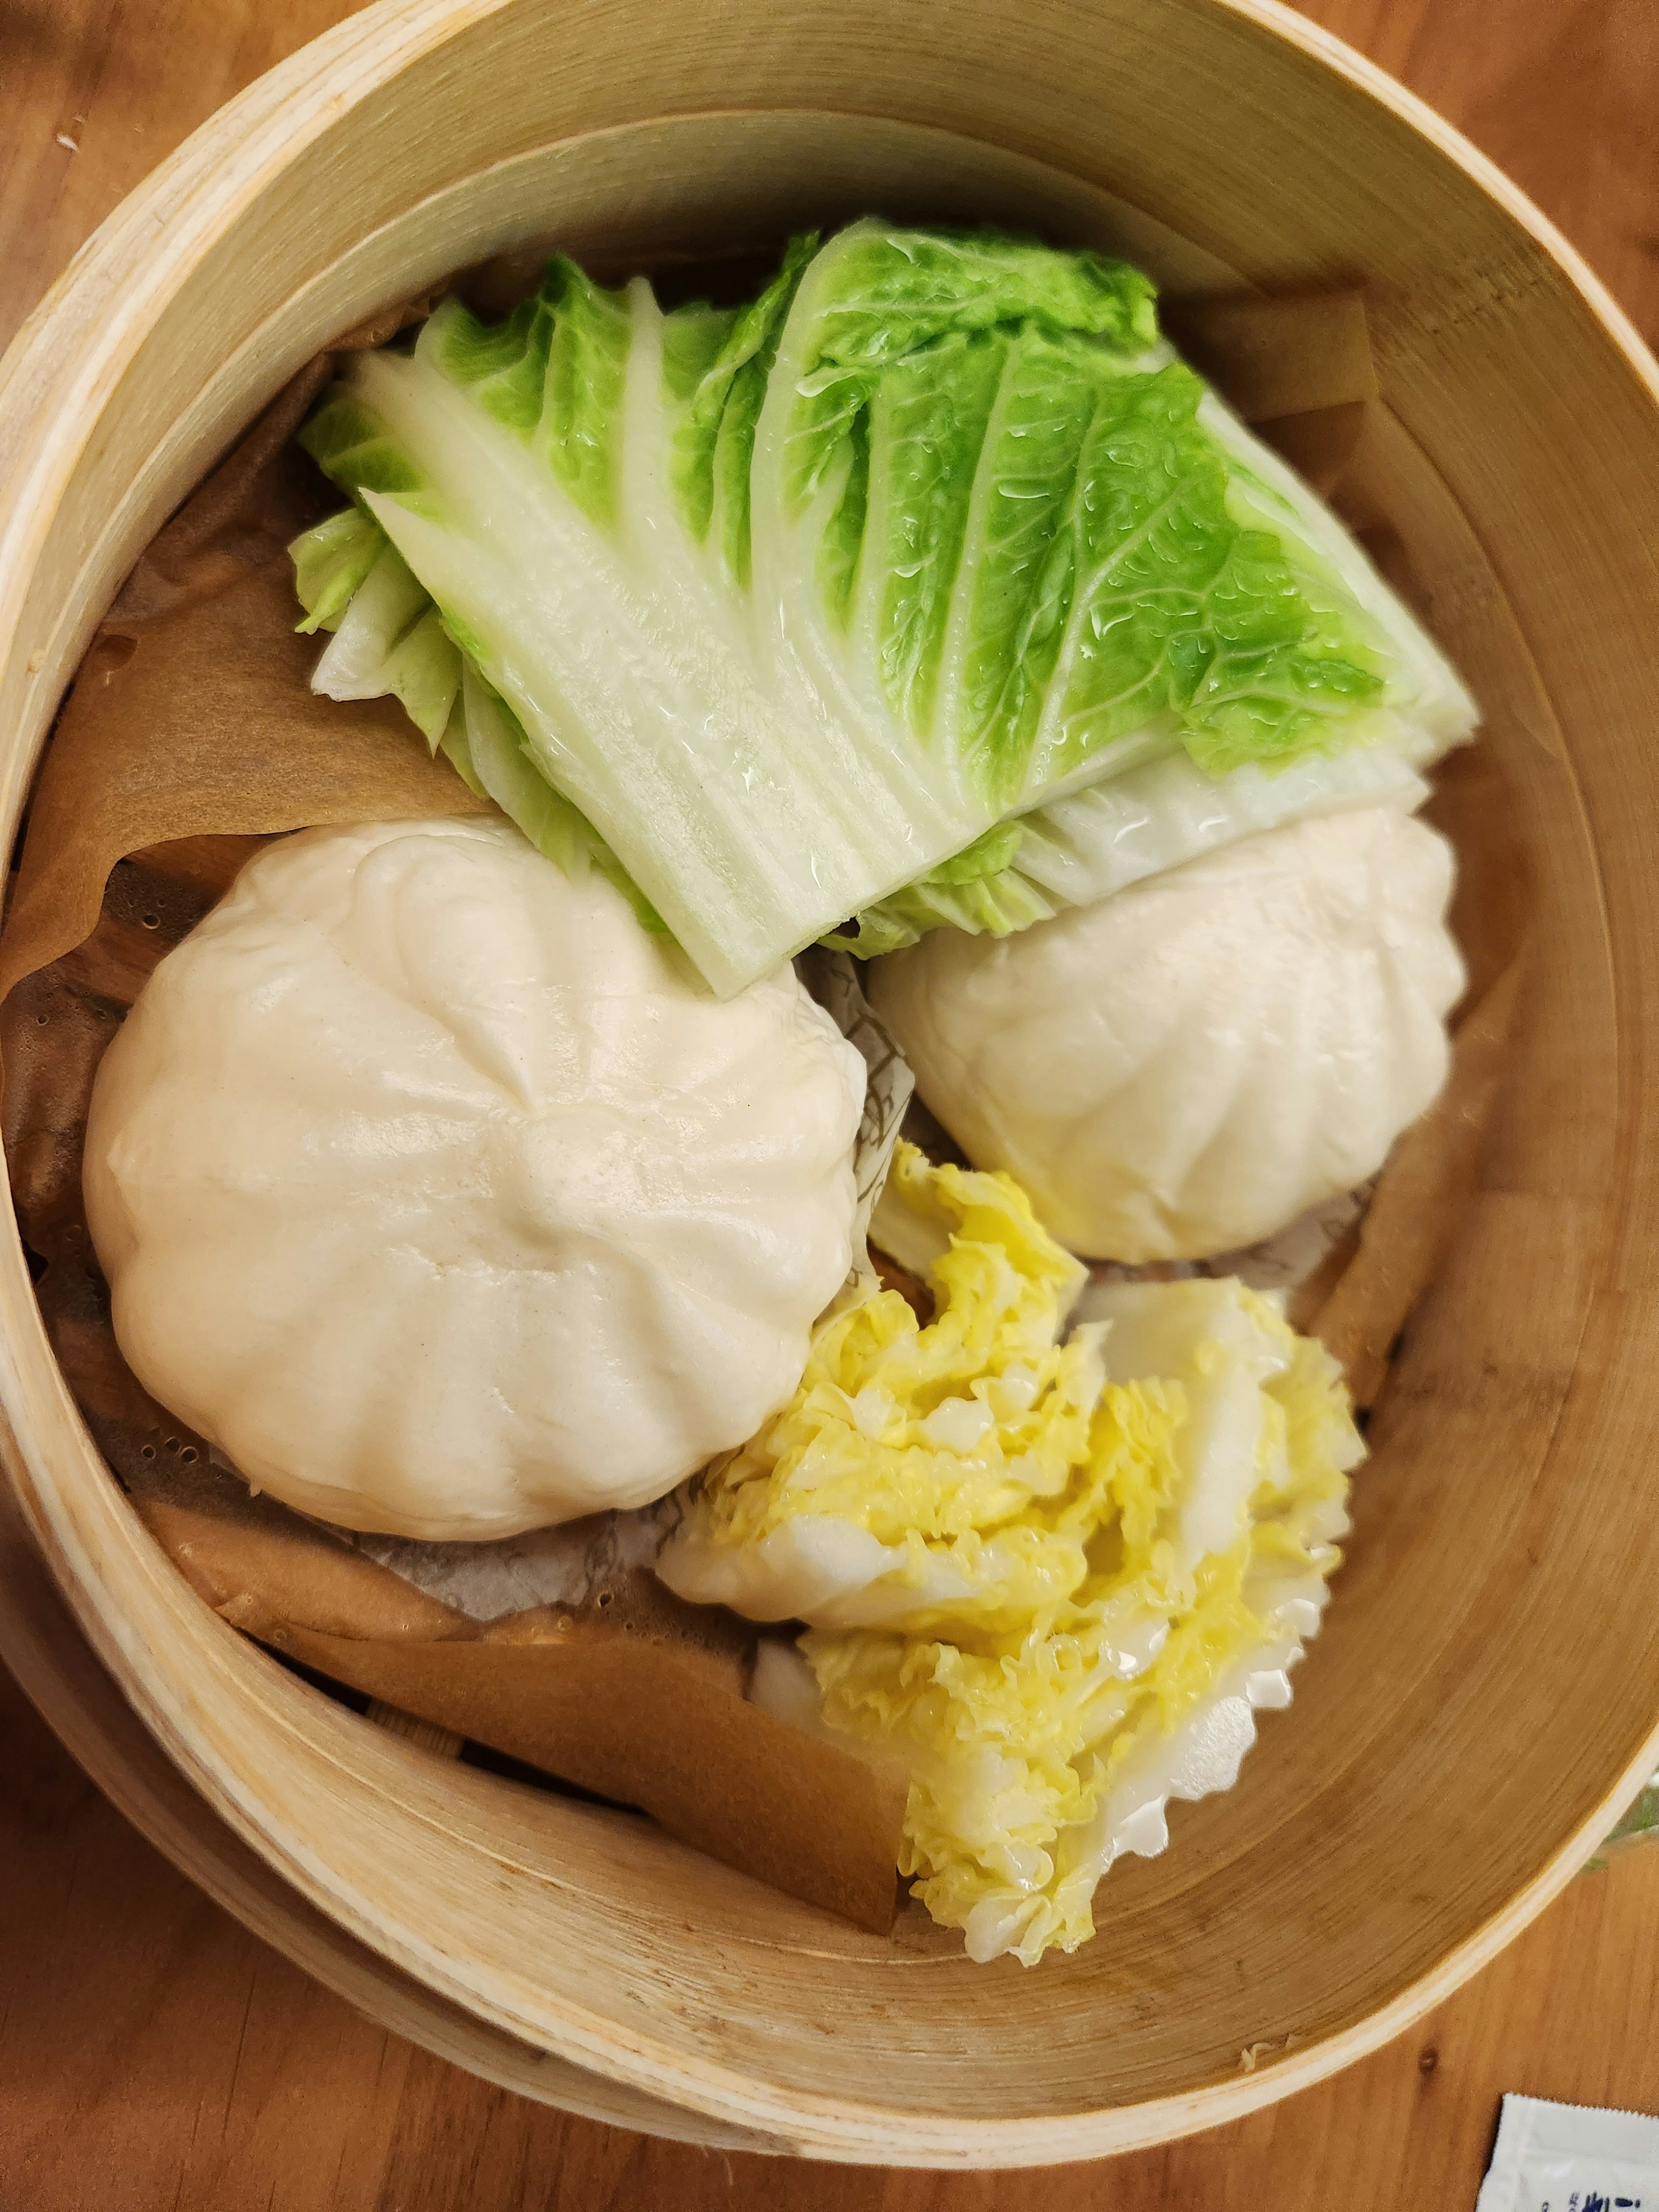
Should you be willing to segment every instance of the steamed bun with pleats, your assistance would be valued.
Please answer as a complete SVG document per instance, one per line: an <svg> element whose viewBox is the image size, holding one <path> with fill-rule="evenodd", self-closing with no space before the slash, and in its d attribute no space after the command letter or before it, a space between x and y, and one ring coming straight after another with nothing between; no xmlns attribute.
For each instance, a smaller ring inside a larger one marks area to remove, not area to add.
<svg viewBox="0 0 1659 2212"><path fill-rule="evenodd" d="M465 820L313 830L268 848L244 871L229 896L157 968L103 1061L93 1101L83 1170L90 1227L112 1291L117 1340L143 1385L259 1485L293 1506L345 1526L433 1539L489 1538L658 1498L718 1451L740 1444L796 1388L815 1319L846 1279L856 1201L851 1152L864 1095L864 1063L787 967L721 1004L597 872L567 875L505 823Z"/></svg>
<svg viewBox="0 0 1659 2212"><path fill-rule="evenodd" d="M1273 1234L1314 1205L1362 1182L1379 1168L1396 1136L1437 1097L1449 1066L1444 1018L1463 989L1464 969L1445 921L1455 864L1447 842L1407 812L1383 806L1316 818L1266 832L1003 940L942 929L871 967L869 996L914 1067L921 1097L975 1166L1013 1173L1060 1242L1084 1256L1138 1263L1224 1254Z"/></svg>

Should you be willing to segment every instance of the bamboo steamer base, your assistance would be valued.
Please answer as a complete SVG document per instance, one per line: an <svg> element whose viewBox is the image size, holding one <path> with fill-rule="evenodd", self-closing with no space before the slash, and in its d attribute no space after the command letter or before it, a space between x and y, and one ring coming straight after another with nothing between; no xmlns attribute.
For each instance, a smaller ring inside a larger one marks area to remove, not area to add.
<svg viewBox="0 0 1659 2212"><path fill-rule="evenodd" d="M1486 770L1508 793L1532 855L1534 954L1511 1076L1468 1222L1401 1350L1356 1491L1357 1531L1324 1632L1228 1797L1175 1810L1169 1854L1114 1869L1099 1897L1100 1936L1073 1959L976 1969L914 1911L882 1942L759 1888L636 1822L438 1761L319 1696L210 1614L155 1550L95 1455L46 1344L15 1234L0 1239L0 1439L18 1510L94 1653L149 1732L137 1735L90 1657L65 1644L7 1521L8 1655L112 1794L244 1918L390 2023L497 2079L592 2114L704 2142L890 2163L997 2166L1100 2155L1231 2118L1375 2048L1481 1965L1569 1877L1659 1755L1659 1525L1641 1478L1659 1401L1659 1151L1640 1114L1659 946L1659 757L1651 743L1651 640L1659 634L1659 431L1652 364L1571 252L1477 155L1365 66L1278 9L1206 0L1036 0L1018 23L987 0L894 10L876 0L698 0L573 9L548 0L384 0L271 74L200 131L107 223L27 328L0 376L0 799L9 833L58 696L113 587L165 514L295 368L335 332L455 266L550 235L584 254L652 258L868 207L1033 222L1129 251L1176 290L1365 286L1383 401L1370 422L1382 514L1429 587L1434 623L1483 698ZM1285 2054L1247 2074L1239 2054L1265 2042Z"/></svg>
<svg viewBox="0 0 1659 2212"><path fill-rule="evenodd" d="M0 1658L79 1764L122 1813L183 1872L251 1930L350 2003L410 2041L520 2094L608 2124L717 2148L774 2152L788 2148L775 2138L719 2123L574 2065L501 2033L408 1976L316 1908L217 1816L160 1747L90 1650L49 1577L9 1493L0 1491Z"/></svg>

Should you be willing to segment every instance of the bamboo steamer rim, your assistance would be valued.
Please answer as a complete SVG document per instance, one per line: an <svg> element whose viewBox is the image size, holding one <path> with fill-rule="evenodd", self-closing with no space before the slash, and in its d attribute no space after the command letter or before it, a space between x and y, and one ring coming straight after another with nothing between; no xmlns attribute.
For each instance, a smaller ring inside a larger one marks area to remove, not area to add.
<svg viewBox="0 0 1659 2212"><path fill-rule="evenodd" d="M140 361L154 322L215 241L342 115L473 25L532 11L520 0L380 0L273 70L204 125L110 217L25 326L0 369L0 477L7 494L0 535L0 641L28 629L30 591L63 503L125 374ZM1262 2070L1169 2096L1036 2119L929 2118L851 2099L787 2097L665 2043L608 2034L597 2014L548 2039L548 2047L654 2106L663 2094L715 2124L702 2139L732 2140L740 2128L769 2129L776 2143L826 2156L914 2163L1012 2165L1128 2148L1228 2119L1318 2079L1397 2034L1494 1955L1565 1884L1659 1759L1659 1726L1650 1725L1603 1791L1510 1899L1364 2018ZM25 1515L90 1641L129 1698L210 1801L308 1897L349 1926L354 1917L324 1869L277 1844L255 1807L238 1798L160 1707L133 1631L100 1607L101 1572L75 1522L73 1484L64 1489L25 1376L55 1391L59 1436L76 1419L49 1359L15 1237L3 1255L3 1297L14 1316L0 1388L12 1425L4 1452ZM1659 372L1628 322L1574 250L1505 178L1430 110L1336 40L1270 0L1182 0L1183 13L1267 31L1405 123L1527 234L1589 306L1623 369L1649 402L1659 401ZM78 577L60 617L4 675L8 724L37 736L100 609L96 587ZM0 1619L0 1641L26 1683L46 1684L38 1650ZM425 1960L426 1977L447 2001L470 2005L501 2033L507 2021ZM6 794L15 823L28 761L12 758ZM382 1929L362 1929L399 1964ZM636 2124L659 2124L659 2115L639 2110ZM183 1859L175 1835L161 1844Z"/></svg>
<svg viewBox="0 0 1659 2212"><path fill-rule="evenodd" d="M520 2094L597 2121L711 2148L764 2153L780 2149L777 2140L648 2097L502 2033L403 1972L299 1894L283 1875L219 1818L161 1749L91 1650L28 1538L9 1491L0 1490L0 1657L68 1750L120 1814L178 1869L248 1929L347 2002L434 2055Z"/></svg>

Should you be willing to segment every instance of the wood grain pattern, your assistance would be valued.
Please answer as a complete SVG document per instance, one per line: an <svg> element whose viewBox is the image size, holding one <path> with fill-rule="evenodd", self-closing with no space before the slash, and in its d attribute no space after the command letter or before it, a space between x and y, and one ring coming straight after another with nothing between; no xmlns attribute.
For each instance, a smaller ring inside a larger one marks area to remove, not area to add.
<svg viewBox="0 0 1659 2212"><path fill-rule="evenodd" d="M234 2145L179 2153L181 2123L138 2193L139 2110L167 2100L142 2079L125 2107L118 2091L135 2031L124 1994L114 2049L94 2033L100 1978L71 2009L69 2043L92 2051L111 2097L89 2107L118 2125L102 2166L70 2142L61 2103L30 2133L29 2204L183 2203L655 2205L776 2202L777 2168L720 2168L720 2160L598 2131L520 2104L403 2051L402 2101L386 2136L364 2048L339 2042L339 2065L309 2074L312 2099L283 2106L307 2077L312 2036L286 2014L260 2015L248 1984L246 2014L287 2058L255 2065L251 2093L233 2069L224 2105L242 2113ZM1465 126L1565 222L1652 333L1659 317L1651 223L1656 152L1648 121L1659 76L1652 12L1638 3L1346 0L1313 12L1329 27L1361 42ZM1558 2016L1579 2028L1598 2076L1516 2078L1510 2045L1469 2075L1479 2127L1450 2095L1448 2059L1414 2087L1415 2052L1383 2082L1381 2057L1325 2089L1200 2142L1026 2184L791 2170L790 2203L913 2209L1066 2202L1363 2204L1356 2172L1376 2174L1376 2205L1455 2203L1470 2196L1499 2085L1652 2102L1656 2085L1607 2072L1610 2037L1589 2038L1594 2003L1558 1995ZM76 5L9 9L0 29L8 100L21 81L30 124L0 154L0 234L8 238L7 305L12 313L164 147L260 67L346 9L321 4L257 11L247 4ZM1621 1869L1600 1892L1584 1884L1446 2017L1493 1985L1525 2025L1544 2008L1539 1983L1584 1954L1615 1996L1611 2008L1633 2050L1653 2012L1650 1913L1595 1960L1595 1919L1650 1877ZM1500 1177L1492 1206L1488 1265L1511 1255L1537 1269L1584 1257L1583 1231L1599 1169L1590 1163L1577 1188L1550 1194L1553 1222L1535 1205L1504 1203L1525 1176ZM1640 1298L1597 1315L1583 1389L1568 1403L1566 1375L1558 1381L1567 1437L1595 1449L1593 1401L1642 1350ZM345 2141L392 2144L368 2196L339 2193L362 2181ZM224 2035L222 2015L204 2007L213 2036L173 2079L204 2083ZM40 1923L60 1928L85 1905L75 1891ZM1408 376L1422 362L1402 329L1395 359ZM306 2120L283 2131L264 2117L268 2106ZM119 1843L98 1861L106 1887L124 1849ZM374 2074L395 2067L382 2036ZM1619 825L1603 817L1595 830L1616 845ZM266 1963L265 1989L292 1972ZM17 2075L44 2095L40 2069ZM1386 1517L1400 1502L1377 1496L1374 1510ZM167 2017L177 2035L190 2007Z"/></svg>
<svg viewBox="0 0 1659 2212"><path fill-rule="evenodd" d="M945 2176L793 2165L648 2139L560 2113L459 2071L366 2021L242 1929L143 1844L87 1781L2 1674L0 1728L9 1775L0 1811L0 2203L29 2212L1469 2212L1504 2090L1644 2108L1659 2107L1659 1848L1636 1844L1583 1879L1493 1966L1402 2040L1322 2086L1230 2127L1127 2158L1030 2174Z"/></svg>

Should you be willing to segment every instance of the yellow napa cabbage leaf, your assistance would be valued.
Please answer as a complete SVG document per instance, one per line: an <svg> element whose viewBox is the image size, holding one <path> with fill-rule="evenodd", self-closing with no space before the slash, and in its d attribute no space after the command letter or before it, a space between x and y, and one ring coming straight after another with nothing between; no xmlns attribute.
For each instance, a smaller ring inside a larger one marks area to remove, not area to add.
<svg viewBox="0 0 1659 2212"><path fill-rule="evenodd" d="M1076 1474L1088 1462L1090 1428L1103 1382L1098 1326L1059 1339L1085 1273L1037 1224L1024 1193L1006 1176L932 1167L915 1147L901 1145L890 1171L915 1206L947 1218L952 1241L933 1272L937 1315L926 1328L898 1291L882 1291L833 1320L819 1332L793 1400L752 1441L706 1472L696 1495L696 1535L707 1545L753 1548L791 1522L809 1517L856 1527L892 1553L881 1576L902 1618L927 1607L942 1578L961 1585L949 1612L1017 1622L1045 1600L1066 1594L1088 1571L1084 1547L1100 1515Z"/></svg>
<svg viewBox="0 0 1659 2212"><path fill-rule="evenodd" d="M1010 1177L938 1166L902 1145L892 1166L894 1197L949 1239L930 1276L937 1310L925 1327L897 1291L881 1292L822 1329L795 1397L752 1441L707 1471L659 1570L687 1597L720 1597L756 1617L808 1619L799 1648L818 1685L824 1723L912 1765L902 1868L939 1921L964 1929L974 1956L1073 1949L1092 1932L1092 1890L1121 1841L1122 1804L1144 1799L1165 1768L1184 1795L1176 1750L1227 1686L1281 1675L1316 1620L1345 1518L1346 1471L1362 1455L1336 1365L1316 1343L1297 1336L1272 1303L1233 1281L1128 1285L1089 1294L1102 1315L1064 1333L1085 1273L1044 1231Z"/></svg>

